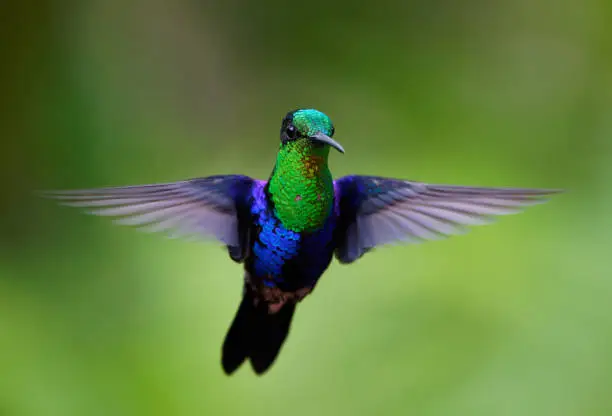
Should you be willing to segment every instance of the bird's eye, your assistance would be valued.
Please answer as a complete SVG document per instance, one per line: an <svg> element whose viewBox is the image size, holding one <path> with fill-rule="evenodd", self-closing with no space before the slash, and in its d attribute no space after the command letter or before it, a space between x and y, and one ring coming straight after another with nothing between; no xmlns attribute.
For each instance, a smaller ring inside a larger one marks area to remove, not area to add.
<svg viewBox="0 0 612 416"><path fill-rule="evenodd" d="M291 139L295 139L298 135L298 131L296 127L294 125L290 124L286 129L286 135Z"/></svg>
<svg viewBox="0 0 612 416"><path fill-rule="evenodd" d="M330 137L333 137L335 133L335 128L333 125L330 132Z"/></svg>

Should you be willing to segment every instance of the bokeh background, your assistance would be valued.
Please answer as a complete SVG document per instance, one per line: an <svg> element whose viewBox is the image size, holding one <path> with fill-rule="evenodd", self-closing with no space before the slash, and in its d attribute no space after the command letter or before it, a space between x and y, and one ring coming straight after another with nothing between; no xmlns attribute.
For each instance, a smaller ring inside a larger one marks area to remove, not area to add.
<svg viewBox="0 0 612 416"><path fill-rule="evenodd" d="M418 415L611 415L612 407L612 4L601 0L548 1L514 0L332 2L149 0L60 1L4 1L1 12L0 116L2 197L0 225L0 416L132 415L336 415L405 414ZM347 153L331 155L332 172L385 175L432 182L490 186L557 187L571 190L550 202L462 236L423 245L380 249L350 266L332 265L312 297L300 305L289 340L272 371L260 379L246 367L229 379L219 368L220 345L240 299L242 271L217 244L180 241L133 231L32 196L33 189L79 188L159 182L222 173L243 173L265 179L273 166L281 118L295 107L315 107L331 115Z"/></svg>

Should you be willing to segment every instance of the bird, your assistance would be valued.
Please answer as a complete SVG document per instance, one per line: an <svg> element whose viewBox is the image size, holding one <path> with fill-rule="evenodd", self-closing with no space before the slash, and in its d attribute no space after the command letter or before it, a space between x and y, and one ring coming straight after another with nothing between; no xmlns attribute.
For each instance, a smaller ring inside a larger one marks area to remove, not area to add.
<svg viewBox="0 0 612 416"><path fill-rule="evenodd" d="M257 375L265 374L275 362L287 338L297 305L313 292L319 280L335 257L340 264L351 264L375 248L390 244L423 242L465 232L471 226L490 223L496 216L520 212L526 206L544 202L560 189L507 188L441 185L378 176L350 175L334 179L328 164L330 150L345 153L343 146L334 139L335 127L328 115L313 108L300 108L286 114L282 121L276 162L267 181L237 174L217 175L165 183L92 189L43 191L43 196L56 199L61 204L86 209L89 214L114 217L115 222L153 232L162 232L173 237L203 237L217 241L226 247L230 259L244 266L241 301L224 339L221 350L221 367L230 376L247 361Z"/></svg>

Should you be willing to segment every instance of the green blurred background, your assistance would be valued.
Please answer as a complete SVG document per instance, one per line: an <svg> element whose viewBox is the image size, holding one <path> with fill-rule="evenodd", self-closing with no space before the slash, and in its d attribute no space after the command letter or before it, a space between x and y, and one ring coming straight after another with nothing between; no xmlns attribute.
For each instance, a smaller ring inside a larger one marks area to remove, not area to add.
<svg viewBox="0 0 612 416"><path fill-rule="evenodd" d="M32 1L4 2L1 12L0 116L2 195L0 226L0 407L1 416L286 414L535 415L612 415L612 236L612 4L602 0L547 1L513 0L331 2L143 0ZM242 271L217 244L179 241L142 233L32 197L32 189L77 188L147 183L222 173L243 173L265 179L273 166L281 117L294 107L315 107L331 115L347 153L331 155L332 172L386 175L431 182L473 185L570 188L570 192L522 214L441 242L377 250L350 267L333 264L312 297L300 305L289 340L272 371L259 379L246 367L228 379L219 366L221 342L240 299Z"/></svg>

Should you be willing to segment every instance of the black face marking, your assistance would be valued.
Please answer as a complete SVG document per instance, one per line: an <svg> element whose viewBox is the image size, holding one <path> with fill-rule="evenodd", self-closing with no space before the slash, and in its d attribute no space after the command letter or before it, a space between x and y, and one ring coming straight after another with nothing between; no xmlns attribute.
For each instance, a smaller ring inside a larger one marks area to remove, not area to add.
<svg viewBox="0 0 612 416"><path fill-rule="evenodd" d="M300 137L300 133L296 127L292 124L293 120L293 115L294 111L291 111L285 116L282 123L280 135L281 141L284 144L288 142L296 139Z"/></svg>

